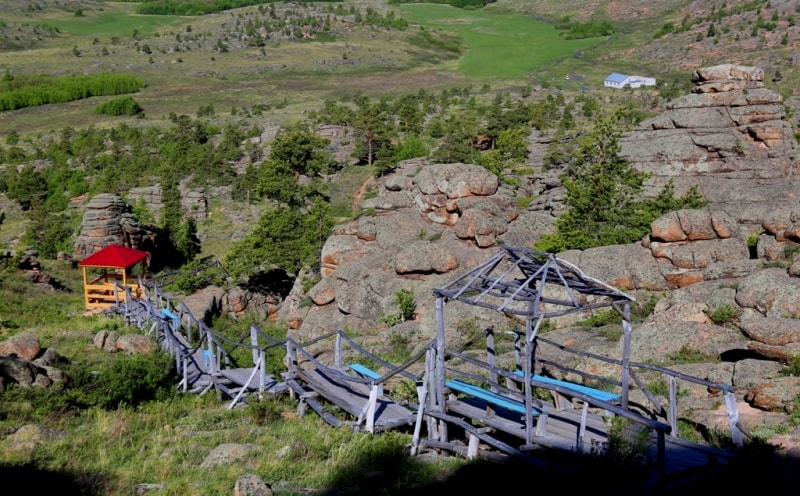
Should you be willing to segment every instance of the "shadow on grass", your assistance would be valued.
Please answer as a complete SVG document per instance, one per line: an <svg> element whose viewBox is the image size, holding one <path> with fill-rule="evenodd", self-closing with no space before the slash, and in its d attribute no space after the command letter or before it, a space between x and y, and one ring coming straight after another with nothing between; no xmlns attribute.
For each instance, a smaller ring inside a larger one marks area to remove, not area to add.
<svg viewBox="0 0 800 496"><path fill-rule="evenodd" d="M731 495L747 488L763 491L783 491L789 487L797 487L800 482L800 459L774 455L774 449L756 445L746 449L724 466L711 463L707 466L661 477L654 477L655 472L646 468L617 462L601 456L578 456L573 454L542 451L536 458L536 464L512 458L503 462L480 460L468 462L447 474L436 473L430 457L410 457L394 450L365 454L351 465L340 468L332 479L330 487L322 493L329 495L380 495L443 496L451 494L486 494L490 496L553 489L571 494L604 495L675 495L677 491L725 491Z"/></svg>
<svg viewBox="0 0 800 496"><path fill-rule="evenodd" d="M40 468L33 461L21 464L0 465L0 479L4 488L3 492L11 491L7 494L21 493L32 494L50 494L64 496L98 496L106 494L107 480L105 476L98 474L69 471L56 471Z"/></svg>

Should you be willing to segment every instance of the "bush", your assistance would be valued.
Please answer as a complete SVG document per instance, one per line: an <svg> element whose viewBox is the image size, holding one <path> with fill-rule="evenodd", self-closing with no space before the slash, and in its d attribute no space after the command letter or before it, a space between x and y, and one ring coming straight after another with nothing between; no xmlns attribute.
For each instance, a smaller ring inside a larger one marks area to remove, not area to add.
<svg viewBox="0 0 800 496"><path fill-rule="evenodd" d="M114 409L123 405L136 406L143 402L155 400L164 400L173 395L175 390L174 363L170 356L160 352L145 354L121 355L105 370L96 375L84 367L74 378L78 387L69 391L75 403L86 407L95 406L106 409Z"/></svg>
<svg viewBox="0 0 800 496"><path fill-rule="evenodd" d="M599 311L582 320L577 322L576 325L580 327L601 327L613 324L618 324L622 322L622 318L619 312L613 309Z"/></svg>
<svg viewBox="0 0 800 496"><path fill-rule="evenodd" d="M210 286L217 286L221 287L225 285L227 275L221 265L207 259L198 259L188 263L182 267L180 272L173 282L178 289L186 294L190 294L200 289Z"/></svg>
<svg viewBox="0 0 800 496"><path fill-rule="evenodd" d="M730 304L724 304L714 309L707 309L706 313L713 323L717 325L723 325L731 323L738 319L740 313L738 308Z"/></svg>
<svg viewBox="0 0 800 496"><path fill-rule="evenodd" d="M138 102L133 98L129 96L124 96L116 98L98 104L95 108L95 113L117 116L124 115L132 116L142 114L144 110Z"/></svg>
<svg viewBox="0 0 800 496"><path fill-rule="evenodd" d="M257 401L248 401L247 406L247 411L257 425L263 426L278 421L282 419L282 415L285 410L284 405L276 399L264 399Z"/></svg>

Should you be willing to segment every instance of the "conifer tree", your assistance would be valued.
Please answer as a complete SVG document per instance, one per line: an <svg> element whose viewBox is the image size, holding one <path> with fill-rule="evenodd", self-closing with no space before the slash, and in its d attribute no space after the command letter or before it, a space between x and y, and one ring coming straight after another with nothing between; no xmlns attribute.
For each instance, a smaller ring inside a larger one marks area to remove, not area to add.
<svg viewBox="0 0 800 496"><path fill-rule="evenodd" d="M570 165L562 176L562 182L566 191L565 202L570 208L556 220L557 233L543 236L537 245L538 250L558 252L570 249L582 250L593 247L635 242L647 234L651 222L666 212L683 208L700 208L707 203L694 187L683 197L675 198L671 181L653 200L640 198L649 174L634 169L619 156L620 148L619 141L622 131L619 112L610 118L600 118L589 135L581 141Z"/></svg>

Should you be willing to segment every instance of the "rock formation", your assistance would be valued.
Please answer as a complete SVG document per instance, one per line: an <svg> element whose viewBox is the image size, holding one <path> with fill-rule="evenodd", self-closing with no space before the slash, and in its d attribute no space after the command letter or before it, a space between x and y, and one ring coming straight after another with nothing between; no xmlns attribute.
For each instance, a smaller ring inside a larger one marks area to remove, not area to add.
<svg viewBox="0 0 800 496"><path fill-rule="evenodd" d="M208 211L208 198L204 189L200 188L189 188L182 184L180 188L181 194L181 206L184 212L198 223L206 219ZM133 188L128 192L128 199L131 204L135 204L141 200L145 203L157 222L160 217L160 212L163 205L161 191L161 186L158 184L152 186Z"/></svg>
<svg viewBox="0 0 800 496"><path fill-rule="evenodd" d="M130 206L118 196L113 194L98 194L87 204L82 221L80 234L76 238L74 244L74 256L80 260L110 244L119 244L149 252L155 244L156 238L155 234L144 229L132 216Z"/></svg>
<svg viewBox="0 0 800 496"><path fill-rule="evenodd" d="M486 256L485 249L503 243L530 246L552 226L552 218L547 214L520 211L510 190L500 187L497 177L479 166L460 164L437 164L420 167L420 162L412 160L401 164L395 173L376 182L377 196L364 201L360 218L336 228L323 247L321 258L321 280L305 296L297 284L278 313L278 318L292 323L293 331L300 337L310 337L338 328L357 330L373 330L383 315L395 312L395 295L401 289L413 290L416 300L425 303L418 308L418 318L424 320L423 335L433 333L433 316L429 303L432 288L454 278L454 271L480 263Z"/></svg>
<svg viewBox="0 0 800 496"><path fill-rule="evenodd" d="M648 193L655 195L670 179L674 182L676 193L683 194L694 184L709 202L711 210L724 211L742 225L747 234L757 231L773 210L797 201L796 179L798 172L797 149L792 125L787 121L782 96L764 87L764 71L759 68L726 64L697 70L692 76L693 92L669 103L665 112L640 124L636 129L621 138L621 156L635 168L651 174Z"/></svg>
<svg viewBox="0 0 800 496"><path fill-rule="evenodd" d="M22 388L37 387L46 387L56 384L63 384L66 379L64 372L55 366L63 361L62 357L52 350L43 350L38 339L32 333L25 332L15 335L0 343L0 391L4 390L5 384L15 384Z"/></svg>
<svg viewBox="0 0 800 496"><path fill-rule="evenodd" d="M796 207L797 173L795 132L786 120L780 96L763 87L763 71L757 68L726 65L696 70L694 92L671 103L662 115L645 122L622 138L622 156L636 168L650 173L649 194L654 194L671 179L680 195L695 184L710 203L705 209L670 212L652 223L650 233L641 242L561 253L559 257L577 265L587 274L632 293L642 308L654 301L654 308L634 326L633 360L665 364L684 373L734 385L740 402L741 422L746 429L786 422L794 408L800 380L785 375L800 354L800 251L800 208ZM320 281L306 293L300 277L277 315L290 326L290 335L303 340L340 328L381 336L384 341L394 333L409 333L423 343L434 334L432 289L450 281L461 272L487 260L499 243L531 247L542 233L552 231L554 216L560 210L559 181L542 176L523 182L524 191L540 195L527 210L519 210L513 193L482 168L460 164L433 165L411 160L372 185L378 194L362 203L362 217L338 227L322 249ZM619 356L621 341L573 325L587 315L572 315L554 319L547 339L595 353ZM418 306L415 320L391 328L381 327L381 317L396 310L394 298L399 289L412 289ZM718 412L694 410L715 391L690 385L685 410L680 412L710 426L725 419ZM484 325L515 326L507 318L468 310L448 322L471 321L478 329ZM680 362L681 355L692 355L693 360Z"/></svg>

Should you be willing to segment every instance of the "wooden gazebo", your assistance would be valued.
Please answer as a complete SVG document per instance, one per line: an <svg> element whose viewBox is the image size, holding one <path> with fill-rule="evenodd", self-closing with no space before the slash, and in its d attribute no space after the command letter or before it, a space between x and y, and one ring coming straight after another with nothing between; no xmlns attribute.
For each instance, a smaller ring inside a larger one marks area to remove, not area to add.
<svg viewBox="0 0 800 496"><path fill-rule="evenodd" d="M121 301L125 300L125 294L121 292L117 295L116 283L130 287L133 295L140 296L141 292L138 282L138 278L131 269L140 263L142 277L145 273L145 261L149 258L150 254L146 252L129 248L121 245L112 244L107 246L77 263L83 270L84 290L86 309L104 309L114 305L117 300ZM87 269L101 269L99 276L93 273L91 281Z"/></svg>
<svg viewBox="0 0 800 496"><path fill-rule="evenodd" d="M435 288L436 304L437 348L435 374L438 383L434 389L439 398L431 398L433 409L443 411L446 400L444 394L445 387L446 355L444 307L447 301L458 301L506 314L524 318L525 324L521 363L519 373L524 377L536 377L536 353L539 329L545 319L573 313L605 308L615 308L622 317L623 342L622 357L618 360L621 376L615 383L620 389L619 399L622 408L627 409L630 384L630 357L631 333L630 305L634 298L607 284L586 275L576 266L565 261L552 254L506 245L491 259L440 288ZM533 443L533 407L534 401L530 387L526 387L524 397L527 444ZM534 387L543 385L535 382ZM571 370L575 374L581 371Z"/></svg>

